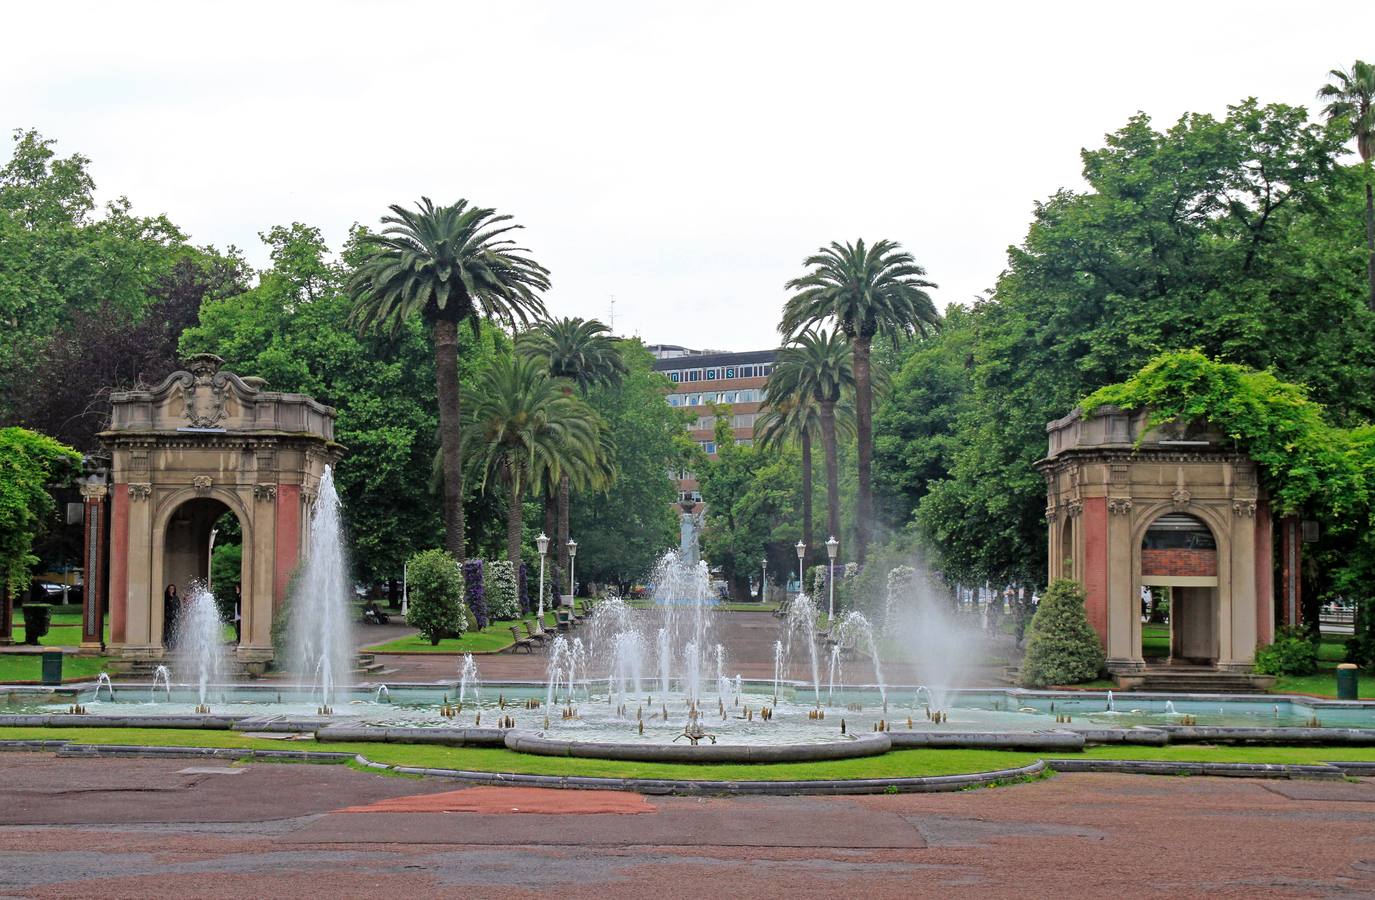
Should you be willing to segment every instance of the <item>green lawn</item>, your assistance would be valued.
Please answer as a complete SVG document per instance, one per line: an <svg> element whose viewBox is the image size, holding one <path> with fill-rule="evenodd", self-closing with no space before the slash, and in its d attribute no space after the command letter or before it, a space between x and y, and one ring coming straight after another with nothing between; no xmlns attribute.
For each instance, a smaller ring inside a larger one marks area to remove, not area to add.
<svg viewBox="0 0 1375 900"><path fill-rule="evenodd" d="M0 654L0 683L29 682L39 682L41 678L41 657L37 654ZM63 675L64 679L90 678L107 669L110 662L110 658L103 656L76 656L68 654L64 656Z"/></svg>
<svg viewBox="0 0 1375 900"><path fill-rule="evenodd" d="M366 652L457 654L466 653L495 653L512 646L513 640L510 630L511 625L518 625L523 636L526 632L523 620L490 622L486 629L465 633L462 637L443 639L435 646L427 639L418 635L414 635L363 648ZM555 628L555 615L550 611L545 617L545 628ZM534 616L530 616L527 621L534 622Z"/></svg>
<svg viewBox="0 0 1375 900"><path fill-rule="evenodd" d="M492 748L455 748L419 745L267 740L246 737L236 732L156 729L0 728L0 740L67 739L83 743L210 747L246 749L313 750L358 753L376 762L398 765L515 773L647 778L765 780L907 777L978 772L1019 767L1041 758L1042 754L1012 751L916 749L894 751L878 757L811 763L747 764L670 764L541 757ZM1375 762L1375 747L1268 747L1193 745L1150 747L1116 745L1090 748L1075 758L1292 764L1316 764L1329 761Z"/></svg>
<svg viewBox="0 0 1375 900"><path fill-rule="evenodd" d="M1142 627L1142 657L1147 658L1167 658L1170 653L1170 645L1169 624L1145 623Z"/></svg>

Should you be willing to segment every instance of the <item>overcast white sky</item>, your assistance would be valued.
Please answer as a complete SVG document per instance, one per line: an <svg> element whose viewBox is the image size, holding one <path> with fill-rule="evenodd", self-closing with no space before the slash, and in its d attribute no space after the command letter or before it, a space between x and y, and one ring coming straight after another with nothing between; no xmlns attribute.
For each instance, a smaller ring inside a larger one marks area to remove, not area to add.
<svg viewBox="0 0 1375 900"><path fill-rule="evenodd" d="M967 300L992 285L1005 263L1005 248L1023 237L1034 201L1080 181L1078 153L1141 109L1165 125L1186 110L1216 112L1245 97L1310 105L1329 68L1375 57L1375 3L1222 3L693 3L278 3L29 3L0 11L0 128L32 127L91 158L102 201L125 193L140 214L165 213L201 244L239 245L256 266L267 262L257 232L292 220L318 225L336 249L354 220L374 224L390 203L463 198L511 213L527 228L520 237L553 274L552 313L607 319L614 296L616 331L658 341L725 349L771 347L784 284L811 250L833 239L889 237L906 245L939 285L938 304Z"/></svg>

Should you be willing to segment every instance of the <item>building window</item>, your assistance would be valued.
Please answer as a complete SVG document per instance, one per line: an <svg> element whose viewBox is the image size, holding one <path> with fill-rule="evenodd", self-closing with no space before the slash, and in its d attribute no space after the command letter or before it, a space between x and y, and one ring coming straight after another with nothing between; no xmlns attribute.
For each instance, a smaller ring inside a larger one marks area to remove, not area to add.
<svg viewBox="0 0 1375 900"><path fill-rule="evenodd" d="M768 365L764 365L760 367L760 376L767 376L770 374L772 366Z"/></svg>
<svg viewBox="0 0 1375 900"><path fill-rule="evenodd" d="M736 402L736 398L737 394L733 391L725 392L724 398L724 402L731 403Z"/></svg>
<svg viewBox="0 0 1375 900"><path fill-rule="evenodd" d="M698 441L699 446L708 454L716 454L716 441Z"/></svg>
<svg viewBox="0 0 1375 900"><path fill-rule="evenodd" d="M680 372L676 371L668 372L670 380L674 383L678 383L680 379Z"/></svg>
<svg viewBox="0 0 1375 900"><path fill-rule="evenodd" d="M717 376L717 369L707 369L705 373L705 380L716 380Z"/></svg>
<svg viewBox="0 0 1375 900"><path fill-rule="evenodd" d="M752 446L754 440L747 438L743 438L741 439L737 439L735 442L737 446Z"/></svg>
<svg viewBox="0 0 1375 900"><path fill-rule="evenodd" d="M727 367L725 370L725 378L730 379L734 379L736 376L736 370L732 367Z"/></svg>
<svg viewBox="0 0 1375 900"><path fill-rule="evenodd" d="M687 381L694 382L700 380L700 374L701 370L694 369L694 370L687 370Z"/></svg>
<svg viewBox="0 0 1375 900"><path fill-rule="evenodd" d="M676 394L668 394L667 398L669 405L673 407L679 407L682 401L681 396Z"/></svg>

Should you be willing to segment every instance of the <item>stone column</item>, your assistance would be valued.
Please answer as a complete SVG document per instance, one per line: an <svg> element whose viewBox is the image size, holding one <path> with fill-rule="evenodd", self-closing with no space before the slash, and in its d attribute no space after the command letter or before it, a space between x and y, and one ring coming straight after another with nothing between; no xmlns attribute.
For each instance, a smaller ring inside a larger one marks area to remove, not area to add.
<svg viewBox="0 0 1375 900"><path fill-rule="evenodd" d="M1296 626L1301 623L1302 613L1301 569L1302 563L1302 536L1299 518L1295 516L1288 516L1281 519L1281 579L1282 619L1285 625Z"/></svg>
<svg viewBox="0 0 1375 900"><path fill-rule="evenodd" d="M111 635L110 646L120 648L126 643L129 567L129 512L131 497L130 484L117 483L112 486L111 507L109 583Z"/></svg>
<svg viewBox="0 0 1375 900"><path fill-rule="evenodd" d="M83 606L81 650L91 652L104 651L104 616L107 597L106 568L106 554L108 531L106 504L108 489L105 485L82 485L81 492L84 502L83 555Z"/></svg>

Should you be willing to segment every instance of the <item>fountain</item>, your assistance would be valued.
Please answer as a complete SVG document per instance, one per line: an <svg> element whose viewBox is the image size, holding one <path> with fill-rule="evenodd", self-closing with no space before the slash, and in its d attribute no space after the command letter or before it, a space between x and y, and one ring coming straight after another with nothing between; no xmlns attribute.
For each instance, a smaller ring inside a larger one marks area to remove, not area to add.
<svg viewBox="0 0 1375 900"><path fill-rule="evenodd" d="M339 501L331 467L326 466L319 485L319 492L310 523L309 551L303 572L291 598L289 631L291 654L296 670L307 679L313 679L313 688L322 709L329 709L348 688L352 654L352 630L348 602L352 594L343 542Z"/></svg>
<svg viewBox="0 0 1375 900"><path fill-rule="evenodd" d="M114 689L109 675L102 671L98 676L95 691L91 702L98 702L100 697L101 687L107 689L109 700L114 703Z"/></svg>
<svg viewBox="0 0 1375 900"><path fill-rule="evenodd" d="M208 713L209 687L224 682L225 654L224 622L214 596L201 581L191 583L179 617L179 631L176 644L179 663L183 671L194 673L198 699L197 712Z"/></svg>
<svg viewBox="0 0 1375 900"><path fill-rule="evenodd" d="M883 708L887 709L886 685L883 674L880 648L876 640L873 628L866 617L858 611L853 610L842 616L835 629L836 643L833 649L833 655L837 660L842 646L855 645L862 641L867 649L873 664L875 676Z"/></svg>
<svg viewBox="0 0 1375 900"><path fill-rule="evenodd" d="M374 703L391 703L391 693L387 686L384 684L378 686L374 699Z"/></svg>
<svg viewBox="0 0 1375 900"><path fill-rule="evenodd" d="M465 653L462 658L460 669L460 676L458 690L458 703L461 708L469 699L468 694L472 692L472 700L476 703L481 703L480 682L476 663L472 653Z"/></svg>
<svg viewBox="0 0 1375 900"><path fill-rule="evenodd" d="M157 702L157 696L159 684L163 685L165 701L171 702L171 692L170 669L165 665L158 665L155 669L151 689L150 702Z"/></svg>
<svg viewBox="0 0 1375 900"><path fill-rule="evenodd" d="M790 605L787 618L788 633L788 657L791 657L791 643L795 633L802 636L808 648L815 703L820 708L820 683L816 625L819 615L819 609L809 595L801 594Z"/></svg>

